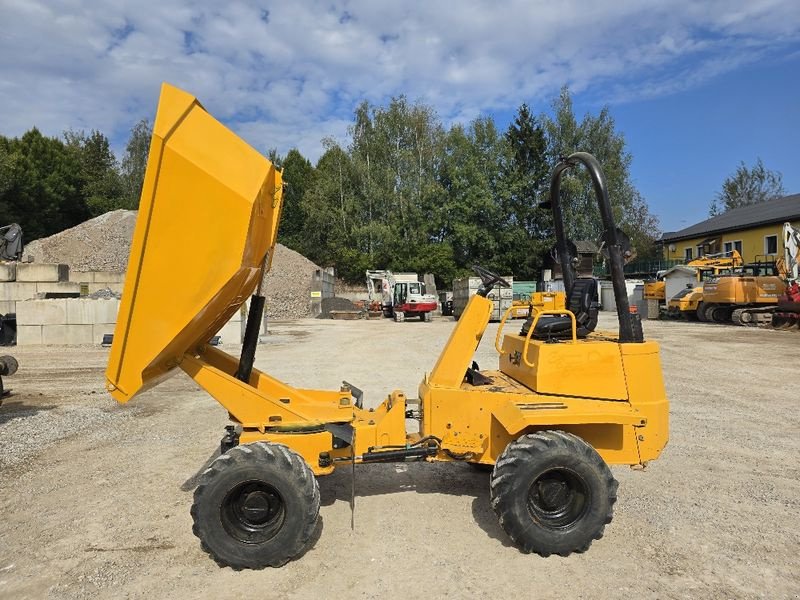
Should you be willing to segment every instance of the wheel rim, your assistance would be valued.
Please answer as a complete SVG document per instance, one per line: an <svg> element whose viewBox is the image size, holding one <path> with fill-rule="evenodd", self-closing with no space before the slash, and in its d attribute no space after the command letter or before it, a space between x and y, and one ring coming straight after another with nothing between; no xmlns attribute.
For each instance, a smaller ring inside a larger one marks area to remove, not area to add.
<svg viewBox="0 0 800 600"><path fill-rule="evenodd" d="M554 529L564 529L571 526L583 517L591 503L590 490L582 478L576 472L563 468L546 470L535 479L529 489L527 502L528 508L532 518L544 526Z"/></svg>
<svg viewBox="0 0 800 600"><path fill-rule="evenodd" d="M276 535L283 525L285 517L285 502L276 488L262 481L252 480L240 484L229 491L222 503L220 512L223 525L227 533L242 543L257 544L265 542L271 539Z"/></svg>

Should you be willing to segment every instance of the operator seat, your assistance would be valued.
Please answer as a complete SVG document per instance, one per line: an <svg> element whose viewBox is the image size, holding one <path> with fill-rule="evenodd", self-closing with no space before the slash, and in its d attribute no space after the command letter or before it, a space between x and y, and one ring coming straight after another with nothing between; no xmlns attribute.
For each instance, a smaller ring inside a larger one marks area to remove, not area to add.
<svg viewBox="0 0 800 600"><path fill-rule="evenodd" d="M598 287L598 281L594 278L580 278L575 280L567 298L566 309L574 313L576 319L577 337L584 338L596 328L599 308ZM532 335L533 339L562 339L571 337L571 320L568 314L562 315L545 315L540 318ZM527 336L535 315L531 314L523 325L520 335Z"/></svg>

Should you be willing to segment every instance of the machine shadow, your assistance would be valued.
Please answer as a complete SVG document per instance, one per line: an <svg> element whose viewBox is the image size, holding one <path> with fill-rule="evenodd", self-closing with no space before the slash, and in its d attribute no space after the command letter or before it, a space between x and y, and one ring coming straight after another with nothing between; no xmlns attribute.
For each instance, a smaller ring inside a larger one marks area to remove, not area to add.
<svg viewBox="0 0 800 600"><path fill-rule="evenodd" d="M422 494L444 494L458 496L468 496L473 498L471 508L474 521L489 537L497 540L507 547L514 546L500 527L489 501L489 473L472 468L468 464L450 463L409 462L405 463L387 463L355 466L355 495L357 503L358 498L411 491ZM318 478L322 506L328 506L338 501L350 503L352 484L352 470L350 465L342 465L331 475Z"/></svg>
<svg viewBox="0 0 800 600"><path fill-rule="evenodd" d="M56 408L56 404L44 405L33 405L25 404L23 400L15 401L13 394L12 396L3 399L0 405L0 425L17 418L23 418L33 416L40 412L50 410Z"/></svg>
<svg viewBox="0 0 800 600"><path fill-rule="evenodd" d="M214 460L220 456L220 449L218 446L200 468L180 486L179 490L186 492L193 491L197 486L199 482L199 479L203 472L212 464Z"/></svg>

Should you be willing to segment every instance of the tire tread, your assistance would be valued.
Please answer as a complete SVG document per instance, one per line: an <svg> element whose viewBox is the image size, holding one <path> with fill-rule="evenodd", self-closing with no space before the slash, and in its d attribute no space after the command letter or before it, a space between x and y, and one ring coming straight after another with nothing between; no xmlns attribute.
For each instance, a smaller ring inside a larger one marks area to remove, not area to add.
<svg viewBox="0 0 800 600"><path fill-rule="evenodd" d="M248 444L241 444L221 455L202 473L194 494L194 501L190 512L193 522L192 531L200 540L202 549L213 558L219 566L240 570L244 568L259 569L267 566L279 567L298 555L305 549L315 530L319 512L320 498L319 486L315 476L304 459L285 445L260 441ZM251 465L256 462L262 463L267 467L274 467L291 472L291 480L296 481L300 493L305 500L304 506L305 512L301 520L303 524L301 531L291 543L281 548L281 552L267 558L255 556L232 560L221 555L213 549L208 540L214 533L202 519L200 513L200 506L205 499L208 489L229 469L238 465Z"/></svg>
<svg viewBox="0 0 800 600"><path fill-rule="evenodd" d="M574 552L579 553L585 552L594 540L602 538L605 526L612 521L614 504L617 498L618 483L595 450L588 444L573 434L558 430L548 430L523 435L507 446L497 461L490 482L490 499L491 505L499 520L501 526L518 548L525 553L534 552L544 557L554 554L566 556ZM530 524L520 523L516 515L517 510L514 505L518 492L514 488L521 469L544 454L554 452L568 451L576 454L580 459L599 471L603 485L607 491L608 509L602 523L586 542L570 549L553 550L530 536Z"/></svg>

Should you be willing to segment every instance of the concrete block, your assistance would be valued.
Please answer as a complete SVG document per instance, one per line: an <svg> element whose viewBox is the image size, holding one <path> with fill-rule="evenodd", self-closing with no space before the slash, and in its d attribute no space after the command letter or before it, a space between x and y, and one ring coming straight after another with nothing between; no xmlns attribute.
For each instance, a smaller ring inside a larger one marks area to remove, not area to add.
<svg viewBox="0 0 800 600"><path fill-rule="evenodd" d="M115 283L120 284L124 283L126 272L102 271L97 271L92 273L94 283Z"/></svg>
<svg viewBox="0 0 800 600"><path fill-rule="evenodd" d="M64 324L62 325L42 325L42 343L56 345L68 345L93 344L93 325L74 325Z"/></svg>
<svg viewBox="0 0 800 600"><path fill-rule="evenodd" d="M659 301L655 299L647 299L647 319L658 319L660 315L659 314L660 311L659 306Z"/></svg>
<svg viewBox="0 0 800 600"><path fill-rule="evenodd" d="M67 320L66 305L67 299L44 299L40 300L28 300L17 302L17 323L27 325L47 325L66 324Z"/></svg>
<svg viewBox="0 0 800 600"><path fill-rule="evenodd" d="M114 292L122 294L123 288L123 283L98 283L88 283L88 290L89 294L93 293L106 288L110 289Z"/></svg>
<svg viewBox="0 0 800 600"><path fill-rule="evenodd" d="M17 266L16 280L22 282L62 282L69 281L69 265L61 264L27 263L18 263Z"/></svg>
<svg viewBox="0 0 800 600"><path fill-rule="evenodd" d="M63 281L65 282L39 282L35 283L37 292L37 294L54 293L80 293L80 283Z"/></svg>
<svg viewBox="0 0 800 600"><path fill-rule="evenodd" d="M104 334L114 334L115 324L101 323L92 325L92 344L101 344Z"/></svg>
<svg viewBox="0 0 800 600"><path fill-rule="evenodd" d="M21 325L17 324L17 346L28 345L42 345L42 325Z"/></svg>
<svg viewBox="0 0 800 600"><path fill-rule="evenodd" d="M92 271L87 272L75 271L70 270L69 277L69 282L80 283L94 283L94 272Z"/></svg>
<svg viewBox="0 0 800 600"><path fill-rule="evenodd" d="M0 263L0 282L8 282L15 281L16 275L16 263Z"/></svg>
<svg viewBox="0 0 800 600"><path fill-rule="evenodd" d="M241 344L243 339L244 331L244 327L242 322L229 321L221 328L217 334L221 337L222 343L227 344Z"/></svg>
<svg viewBox="0 0 800 600"><path fill-rule="evenodd" d="M69 274L69 281L75 283L91 283L94 281L93 272L85 272L75 271L71 270Z"/></svg>
<svg viewBox="0 0 800 600"><path fill-rule="evenodd" d="M14 301L25 300L35 298L36 294L36 284L28 282L23 283L17 282L0 282L0 301Z"/></svg>
<svg viewBox="0 0 800 600"><path fill-rule="evenodd" d="M5 315L11 313L16 313L16 301L0 301L0 314Z"/></svg>
<svg viewBox="0 0 800 600"><path fill-rule="evenodd" d="M66 299L66 324L115 324L119 308L119 300L115 299L93 299L82 298L78 299Z"/></svg>

